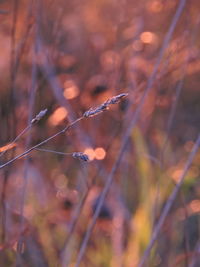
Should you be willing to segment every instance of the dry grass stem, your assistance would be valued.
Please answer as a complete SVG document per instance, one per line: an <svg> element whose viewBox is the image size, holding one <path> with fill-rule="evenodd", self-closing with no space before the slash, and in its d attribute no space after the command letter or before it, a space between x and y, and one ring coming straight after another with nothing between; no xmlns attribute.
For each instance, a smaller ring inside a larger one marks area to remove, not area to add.
<svg viewBox="0 0 200 267"><path fill-rule="evenodd" d="M1 169L7 166L17 160L29 154L30 152L45 144L51 140L64 133L77 123L83 119L89 117L96 115L103 111L107 109L109 105L118 103L122 98L128 95L127 93L122 93L122 94L115 96L110 99L109 99L95 109L91 110L89 110L83 114L83 116L79 118L72 122L60 131L41 142L30 148L24 152L18 155L12 159L1 165L0 164L0 169ZM32 120L32 124L34 122L37 122L46 114L47 110L47 109L43 110ZM82 160L87 161L86 158L87 157L82 156L79 154L79 156L75 154L75 156L72 156ZM81 152L75 152L77 153L83 153ZM22 134L18 135L21 136L21 135ZM17 139L13 140L16 141L16 140Z"/></svg>
<svg viewBox="0 0 200 267"><path fill-rule="evenodd" d="M84 1L84 8L80 8L76 1L24 1L14 0L0 6L2 50L0 68L2 73L0 99L0 184L0 245L1 249L0 266L21 266L27 263L33 266L92 266L137 267L175 265L194 267L199 264L200 240L199 222L200 202L199 198L200 120L200 91L198 87L200 66L199 37L200 14L194 10L200 10L200 1L175 0L171 1L144 0L142 4L138 1Z"/></svg>

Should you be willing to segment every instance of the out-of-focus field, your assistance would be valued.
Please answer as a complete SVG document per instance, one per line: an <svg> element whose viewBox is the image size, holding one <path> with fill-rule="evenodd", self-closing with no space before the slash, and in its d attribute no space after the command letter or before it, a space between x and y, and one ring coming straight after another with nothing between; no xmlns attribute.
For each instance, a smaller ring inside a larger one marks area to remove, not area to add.
<svg viewBox="0 0 200 267"><path fill-rule="evenodd" d="M186 164L200 132L200 2L196 0L189 1L137 0L73 0L0 0L0 189L0 266L49 267L61 266L102 267L136 267L146 258L143 266L182 267L200 267L200 153L197 149L186 174ZM19 159L4 167L2 165L28 149L60 131L79 117L86 111L121 93L129 93L120 102L94 117L85 118L66 131ZM72 152L82 152L89 156L89 162L73 157ZM47 113L38 121L31 124L31 120L41 111L46 109ZM170 207L163 222L158 226L165 205ZM154 229L159 229L150 250L146 250L151 243ZM170 196L174 189L181 185L171 203ZM90 230L91 222L95 222L94 229ZM102 193L109 189L104 199Z"/></svg>

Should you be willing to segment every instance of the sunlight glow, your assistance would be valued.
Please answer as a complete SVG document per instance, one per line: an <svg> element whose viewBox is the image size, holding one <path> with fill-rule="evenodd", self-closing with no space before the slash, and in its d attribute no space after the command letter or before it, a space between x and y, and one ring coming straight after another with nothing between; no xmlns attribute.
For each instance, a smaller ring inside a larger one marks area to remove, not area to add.
<svg viewBox="0 0 200 267"><path fill-rule="evenodd" d="M155 41L155 34L154 34L151 32L143 32L140 36L140 40L144 43L149 44Z"/></svg>
<svg viewBox="0 0 200 267"><path fill-rule="evenodd" d="M88 149L87 147L84 151L84 153L88 155L90 161L94 160L95 156L95 152L90 146Z"/></svg>
<svg viewBox="0 0 200 267"><path fill-rule="evenodd" d="M98 160L103 160L104 159L106 155L106 151L101 147L97 147L99 148L96 148L94 152L95 152L95 158Z"/></svg>
<svg viewBox="0 0 200 267"><path fill-rule="evenodd" d="M157 0L153 1L153 2L149 4L149 10L154 13L158 13L162 11L163 7L163 5L160 1Z"/></svg>
<svg viewBox="0 0 200 267"><path fill-rule="evenodd" d="M79 90L78 88L72 80L67 80L66 82L65 80L64 87L64 92L63 94L66 99L72 99L78 96L79 94Z"/></svg>
<svg viewBox="0 0 200 267"><path fill-rule="evenodd" d="M90 161L94 160L94 159L98 160L102 160L104 159L106 155L106 151L101 147L98 147L94 149L90 147L89 147L85 149L84 152L84 153L88 155Z"/></svg>
<svg viewBox="0 0 200 267"><path fill-rule="evenodd" d="M180 178L183 173L183 169L178 169L174 171L172 175L172 177L175 182L179 182Z"/></svg>
<svg viewBox="0 0 200 267"><path fill-rule="evenodd" d="M57 108L54 112L49 118L48 122L53 126L57 126L62 120L66 118L68 113L66 109L64 107L61 107Z"/></svg>

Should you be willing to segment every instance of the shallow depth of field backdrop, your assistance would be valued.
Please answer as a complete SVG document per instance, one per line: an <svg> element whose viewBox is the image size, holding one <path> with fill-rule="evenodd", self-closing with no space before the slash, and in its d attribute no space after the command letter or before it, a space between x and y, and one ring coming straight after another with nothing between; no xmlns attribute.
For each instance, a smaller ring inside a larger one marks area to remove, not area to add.
<svg viewBox="0 0 200 267"><path fill-rule="evenodd" d="M183 0L72 0L0 0L0 266L24 266L33 267L54 266L108 267L165 266L195 267L200 266L200 155L199 147L200 115L200 2L196 0L189 1ZM92 117L82 119L64 132L9 164L5 164L30 148L62 130L70 123L81 117L88 109L97 107L108 99L122 93L129 94L107 110ZM47 109L46 114L39 120L32 121L40 111ZM78 151L85 154L71 154Z"/></svg>

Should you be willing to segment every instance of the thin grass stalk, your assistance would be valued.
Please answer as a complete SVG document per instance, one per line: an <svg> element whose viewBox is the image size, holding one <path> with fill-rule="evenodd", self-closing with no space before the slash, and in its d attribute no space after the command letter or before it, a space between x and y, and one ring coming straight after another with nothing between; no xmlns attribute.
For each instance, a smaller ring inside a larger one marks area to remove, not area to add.
<svg viewBox="0 0 200 267"><path fill-rule="evenodd" d="M172 127L173 122L177 107L178 101L180 97L181 92L183 88L183 85L185 77L187 70L188 64L189 66L191 56L192 46L196 38L198 32L200 21L200 15L197 21L199 21L198 22L192 32L192 36L190 40L189 41L189 48L190 46L189 52L186 56L184 64L183 64L181 76L179 81L175 89L175 100L172 105L169 116L167 124L167 132L166 136L162 150L162 154L161 157L163 161L163 159L165 150L166 150L167 145L169 137ZM186 34L185 38L187 38L187 34L189 33L189 29L188 28Z"/></svg>
<svg viewBox="0 0 200 267"><path fill-rule="evenodd" d="M21 192L20 215L20 227L19 225L20 231L20 237L17 246L17 255L16 264L20 264L20 257L22 253L23 247L23 240L22 231L24 223L24 209L26 194L26 192L28 184L28 169L29 165L28 158L26 158L24 163L24 167L23 182ZM31 83L30 88L29 108L28 125L32 125L35 121L32 120L34 107L35 105L35 98L37 86L37 67L34 60L33 59ZM27 148L30 146L32 135L31 137L31 133L29 133L28 137L27 135L26 143L25 147ZM37 53L37 43L36 39L37 37L35 34L35 43L33 47L34 53L34 57ZM40 119L39 115L37 115L35 119L36 121ZM37 34L37 30L36 28L36 32Z"/></svg>
<svg viewBox="0 0 200 267"><path fill-rule="evenodd" d="M68 130L73 126L80 121L85 118L89 118L95 116L104 111L109 109L109 106L115 104L119 103L120 100L128 95L127 93L124 93L117 95L107 100L100 105L94 108L91 108L85 112L82 116L70 123L60 131L41 142L32 147L19 155L15 157L9 161L1 165L0 168L1 169L5 167L13 162L18 159L28 154L35 149L53 139L59 135L66 132ZM46 110L43 110L31 121L32 123L41 119L43 115L47 114L46 113ZM72 156L76 158L81 158L82 155L80 153L82 152L75 152ZM76 154L79 153L79 156Z"/></svg>
<svg viewBox="0 0 200 267"><path fill-rule="evenodd" d="M11 29L10 50L10 63L9 61L10 67L10 77L9 104L10 114L12 114L11 119L12 120L7 120L7 129L9 129L9 132L7 133L7 137L13 139L13 136L15 136L16 130L15 124L16 118L14 110L14 105L15 107L14 100L15 80L15 41L16 25L18 14L18 0L14 0L12 4L12 16ZM6 188L8 183L9 175L10 170L5 170L4 172L2 189L1 202L1 210L2 233L2 241L4 242L6 238L6 223L7 225L6 218Z"/></svg>
<svg viewBox="0 0 200 267"><path fill-rule="evenodd" d="M91 182L83 196L82 199L78 205L72 217L72 219L70 223L68 233L69 231L69 233L64 243L63 247L60 252L61 266L65 267L66 265L66 261L68 264L69 260L67 256L66 257L67 253L68 246L75 230L79 220L81 216L82 211L87 198L89 194L90 190L95 183L96 180L99 173L99 172L103 170L102 165L98 167L98 168L95 175L92 177ZM117 131L108 144L108 145L106 149L107 153L110 148L111 148L112 140L118 135L118 131ZM106 177L106 174L105 175Z"/></svg>
<svg viewBox="0 0 200 267"><path fill-rule="evenodd" d="M32 147L20 154L15 157L7 162L1 165L0 168L1 169L9 165L15 161L27 155L35 149L45 144L51 140L64 133L68 130L78 122L84 118L82 117L79 118L70 124L68 125L60 131L46 139Z"/></svg>
<svg viewBox="0 0 200 267"><path fill-rule="evenodd" d="M149 255L154 244L157 239L162 227L165 220L177 196L184 181L186 175L193 161L193 160L197 153L200 145L200 133L195 144L194 145L192 150L184 167L184 169L179 181L175 187L167 201L167 202L163 210L156 226L153 232L152 237L146 250L145 251L143 256L140 262L138 267L143 267Z"/></svg>
<svg viewBox="0 0 200 267"><path fill-rule="evenodd" d="M122 144L118 155L110 174L104 187L96 209L94 214L88 227L82 242L79 250L75 267L79 266L85 253L90 236L95 225L102 206L105 198L108 192L114 178L114 176L122 158L124 152L128 143L129 137L138 120L141 111L147 97L152 87L156 77L158 70L166 49L170 41L178 21L184 9L187 0L180 0L179 4L176 11L169 28L168 32L167 32L156 63L153 71L150 77L146 88L141 100L136 110L133 114L133 118L127 131L122 141Z"/></svg>
<svg viewBox="0 0 200 267"><path fill-rule="evenodd" d="M194 267L198 265L198 261L200 253L200 239L199 239L196 246L194 250L195 250L192 257L190 262L188 266L189 267Z"/></svg>
<svg viewBox="0 0 200 267"><path fill-rule="evenodd" d="M29 131L32 126L32 124L29 124L27 127L22 130L22 132L20 132L20 133L14 140L9 143L9 145L12 145L18 141L22 136L23 135ZM0 157L1 157L9 150L7 150L3 151L1 154L0 152Z"/></svg>

